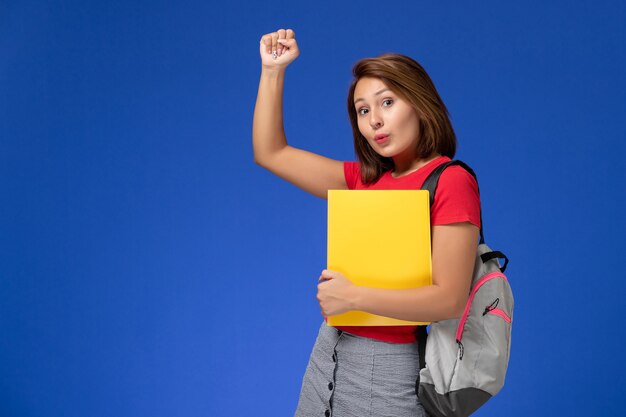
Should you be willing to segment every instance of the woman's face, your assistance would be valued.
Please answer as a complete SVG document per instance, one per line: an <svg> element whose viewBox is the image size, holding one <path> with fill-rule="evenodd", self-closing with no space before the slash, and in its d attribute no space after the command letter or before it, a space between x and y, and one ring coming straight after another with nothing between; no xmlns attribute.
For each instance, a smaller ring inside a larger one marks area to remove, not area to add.
<svg viewBox="0 0 626 417"><path fill-rule="evenodd" d="M386 157L398 157L414 159L416 154L416 146L420 135L419 124L419 118L415 110L409 103L393 92L378 78L364 77L357 82L354 92L355 107L359 129L370 145L379 155Z"/></svg>

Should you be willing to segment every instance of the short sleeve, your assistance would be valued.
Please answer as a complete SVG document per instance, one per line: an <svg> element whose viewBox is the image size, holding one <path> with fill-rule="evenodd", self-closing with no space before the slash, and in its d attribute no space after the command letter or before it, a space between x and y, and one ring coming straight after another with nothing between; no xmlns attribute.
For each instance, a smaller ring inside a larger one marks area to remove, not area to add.
<svg viewBox="0 0 626 417"><path fill-rule="evenodd" d="M358 162L348 161L344 161L344 174L346 182L348 189L355 189L360 179L360 166Z"/></svg>
<svg viewBox="0 0 626 417"><path fill-rule="evenodd" d="M452 166L444 171L440 177L435 196L435 200L431 212L431 225L442 225L463 222L469 222L480 228L480 201L478 185L474 177L460 166Z"/></svg>

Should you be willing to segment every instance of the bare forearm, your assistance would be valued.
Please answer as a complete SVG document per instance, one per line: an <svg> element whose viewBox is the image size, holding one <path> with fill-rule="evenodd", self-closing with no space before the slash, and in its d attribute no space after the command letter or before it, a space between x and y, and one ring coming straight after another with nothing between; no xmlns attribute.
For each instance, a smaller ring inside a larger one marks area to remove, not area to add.
<svg viewBox="0 0 626 417"><path fill-rule="evenodd" d="M433 285L424 287L409 289L385 289L366 287L355 287L353 303L354 309L374 314L403 320L428 322L448 319L458 317L462 314L462 309L464 305L439 286Z"/></svg>
<svg viewBox="0 0 626 417"><path fill-rule="evenodd" d="M253 120L253 140L254 158L257 163L262 164L263 160L283 148L287 145L283 124L283 116L282 101L285 73L285 68L280 69L262 69Z"/></svg>

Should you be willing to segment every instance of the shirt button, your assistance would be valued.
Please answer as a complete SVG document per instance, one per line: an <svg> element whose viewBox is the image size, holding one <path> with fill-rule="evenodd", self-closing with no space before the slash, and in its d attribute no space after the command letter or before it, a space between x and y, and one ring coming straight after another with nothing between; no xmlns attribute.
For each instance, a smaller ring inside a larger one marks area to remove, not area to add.
<svg viewBox="0 0 626 417"><path fill-rule="evenodd" d="M328 385L329 390L333 391L332 390L333 388L333 384L331 381Z"/></svg>
<svg viewBox="0 0 626 417"><path fill-rule="evenodd" d="M330 411L328 410L325 411L325 416L328 417L330 416Z"/></svg>

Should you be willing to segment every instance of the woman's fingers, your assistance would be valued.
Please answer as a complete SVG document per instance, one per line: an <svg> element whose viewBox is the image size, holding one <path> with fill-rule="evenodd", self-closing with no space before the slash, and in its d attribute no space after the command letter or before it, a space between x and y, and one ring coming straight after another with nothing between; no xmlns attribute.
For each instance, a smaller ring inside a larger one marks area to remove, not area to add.
<svg viewBox="0 0 626 417"><path fill-rule="evenodd" d="M284 29L279 29L277 32L278 36L277 41L280 39L285 39L286 37L286 30ZM277 55L280 56L281 56L283 51L283 47L282 44L277 42Z"/></svg>
<svg viewBox="0 0 626 417"><path fill-rule="evenodd" d="M285 40L281 42L283 46L283 54L285 50L285 49L289 49L295 46L295 32L291 29L287 29L285 32Z"/></svg>
<svg viewBox="0 0 626 417"><path fill-rule="evenodd" d="M271 34L266 34L261 37L261 42L265 47L265 49L266 53L270 54L272 45Z"/></svg>
<svg viewBox="0 0 626 417"><path fill-rule="evenodd" d="M278 33L276 32L274 32L270 34L271 40L271 53L274 54L272 55L277 54L277 47Z"/></svg>
<svg viewBox="0 0 626 417"><path fill-rule="evenodd" d="M269 54L276 52L278 36L278 32L271 32L273 33L266 34L261 38L261 42L265 45L266 51Z"/></svg>
<svg viewBox="0 0 626 417"><path fill-rule="evenodd" d="M291 48L295 48L295 39L278 39L279 44L283 47L282 54L286 54L287 51L293 49Z"/></svg>
<svg viewBox="0 0 626 417"><path fill-rule="evenodd" d="M324 269L321 273L320 278L319 276L318 282L320 282L330 280L336 278L338 274L337 272L330 270Z"/></svg>
<svg viewBox="0 0 626 417"><path fill-rule="evenodd" d="M295 37L295 32L291 29L280 29L275 32L268 33L262 36L260 43L260 47L262 62L263 65L267 67L281 66L285 67L299 55L299 49ZM281 56L285 54L285 58Z"/></svg>

